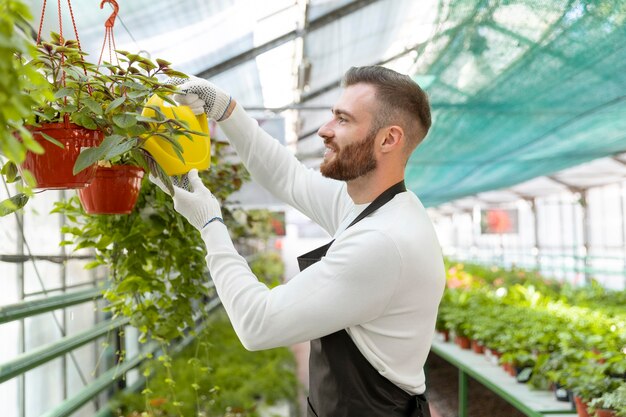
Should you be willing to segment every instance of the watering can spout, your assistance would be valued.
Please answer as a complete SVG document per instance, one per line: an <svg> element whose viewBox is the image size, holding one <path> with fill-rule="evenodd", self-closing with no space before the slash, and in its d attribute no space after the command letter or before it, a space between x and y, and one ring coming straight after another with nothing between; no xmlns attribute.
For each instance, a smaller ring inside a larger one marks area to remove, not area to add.
<svg viewBox="0 0 626 417"><path fill-rule="evenodd" d="M155 93L147 102L141 114L146 117L156 117L156 112L153 108L158 108L166 117L186 122L191 130L203 134L191 134L191 139L182 134L177 138L182 148L182 161L171 143L157 135L150 137L144 142L143 147L155 160L169 176L187 174L191 169L206 170L210 165L210 134L206 114L196 116L188 106L179 105L175 106L166 105L166 102Z"/></svg>

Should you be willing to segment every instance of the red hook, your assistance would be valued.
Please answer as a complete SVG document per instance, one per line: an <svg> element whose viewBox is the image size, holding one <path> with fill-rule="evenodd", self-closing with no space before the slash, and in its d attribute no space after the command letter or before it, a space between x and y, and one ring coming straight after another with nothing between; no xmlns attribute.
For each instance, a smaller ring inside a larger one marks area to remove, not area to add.
<svg viewBox="0 0 626 417"><path fill-rule="evenodd" d="M107 28L112 28L113 26L119 10L119 6L116 1L117 0L102 0L100 7L102 10L103 8L105 3L111 3L111 4L113 8L113 12L107 20L106 19L105 26Z"/></svg>

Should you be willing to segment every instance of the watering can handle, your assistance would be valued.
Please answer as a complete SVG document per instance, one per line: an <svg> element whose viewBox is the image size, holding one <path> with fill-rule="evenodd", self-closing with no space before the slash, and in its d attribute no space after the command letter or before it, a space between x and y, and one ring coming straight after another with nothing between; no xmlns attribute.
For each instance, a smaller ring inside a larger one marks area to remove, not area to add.
<svg viewBox="0 0 626 417"><path fill-rule="evenodd" d="M206 132L210 131L209 130L208 125L208 118L206 114L204 113L200 113L202 114L196 115L196 117L197 119L201 128L201 131Z"/></svg>

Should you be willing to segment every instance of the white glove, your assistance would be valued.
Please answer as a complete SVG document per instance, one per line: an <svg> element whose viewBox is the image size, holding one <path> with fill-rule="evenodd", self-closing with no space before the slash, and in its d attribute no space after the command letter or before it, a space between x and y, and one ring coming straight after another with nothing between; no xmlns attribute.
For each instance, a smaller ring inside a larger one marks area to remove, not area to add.
<svg viewBox="0 0 626 417"><path fill-rule="evenodd" d="M222 120L231 102L231 96L223 91L207 80L196 77L191 77L187 79L177 78L172 78L166 83L178 86L179 91L185 94L174 94L174 100L183 105L189 106L196 116L205 112L209 118L218 121Z"/></svg>
<svg viewBox="0 0 626 417"><path fill-rule="evenodd" d="M217 221L224 223L222 218L221 209L219 203L212 193L204 185L202 181L199 177L197 169L193 169L188 174L190 192L175 185L173 198L175 210L187 219L196 229L201 230L213 222ZM163 191L169 195L167 189L161 180L151 175L148 178Z"/></svg>

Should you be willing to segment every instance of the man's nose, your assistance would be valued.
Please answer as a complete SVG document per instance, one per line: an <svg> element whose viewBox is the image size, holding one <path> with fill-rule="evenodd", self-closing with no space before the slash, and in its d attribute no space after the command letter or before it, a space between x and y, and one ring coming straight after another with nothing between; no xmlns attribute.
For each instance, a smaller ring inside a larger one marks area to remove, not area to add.
<svg viewBox="0 0 626 417"><path fill-rule="evenodd" d="M319 127L317 134L321 137L325 139L330 138L334 135L334 133L330 126L331 122L331 121L324 123L320 128Z"/></svg>

